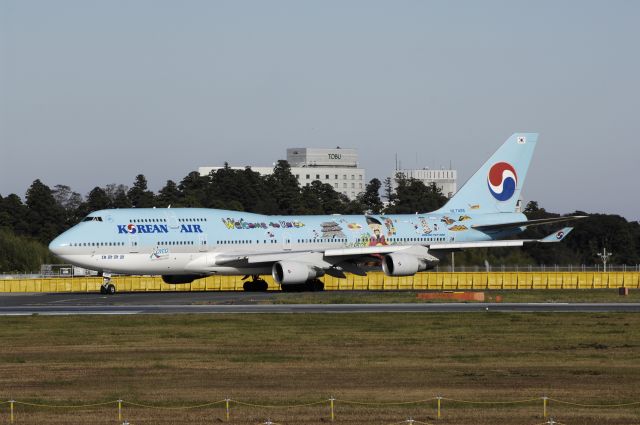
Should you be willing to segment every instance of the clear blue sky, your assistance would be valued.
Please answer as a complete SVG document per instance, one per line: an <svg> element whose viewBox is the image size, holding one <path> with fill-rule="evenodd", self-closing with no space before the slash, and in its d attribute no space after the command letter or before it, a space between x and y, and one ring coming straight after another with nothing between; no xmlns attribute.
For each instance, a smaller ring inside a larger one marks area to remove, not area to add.
<svg viewBox="0 0 640 425"><path fill-rule="evenodd" d="M514 131L540 132L540 141L523 193L525 200L536 200L549 210L566 213L577 209L620 214L630 219L640 219L638 179L640 112L640 2L636 1L192 1L55 1L1 0L0 9L0 194L23 193L36 177L51 185L66 184L85 195L93 186L114 183L131 184L137 173L145 174L154 190L202 165L270 165L291 146L356 147L369 178L390 175L396 152L405 167L452 165L459 170L460 184Z"/></svg>

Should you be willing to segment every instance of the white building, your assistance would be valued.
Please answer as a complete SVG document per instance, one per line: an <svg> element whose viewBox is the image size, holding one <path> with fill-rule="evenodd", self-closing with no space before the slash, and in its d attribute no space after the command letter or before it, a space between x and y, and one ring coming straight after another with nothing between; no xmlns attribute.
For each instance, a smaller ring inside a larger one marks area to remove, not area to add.
<svg viewBox="0 0 640 425"><path fill-rule="evenodd" d="M336 191L344 194L352 200L359 194L364 191L366 185L365 170L358 167L357 151L353 149L342 149L338 147L334 149L318 148L287 148L287 160L291 167L291 172L298 180L301 186L307 185L316 180L333 186ZM252 170L267 176L273 172L273 167L257 167L251 166ZM206 175L223 167L207 167L198 168L199 175ZM229 167L233 169L243 169L246 167Z"/></svg>
<svg viewBox="0 0 640 425"><path fill-rule="evenodd" d="M441 192L450 199L457 190L457 170L447 169L433 170L426 168L423 169L412 169L396 170L391 177L392 183L394 190L398 186L395 179L397 174L403 174L408 179L412 178L423 182L427 186L434 182Z"/></svg>

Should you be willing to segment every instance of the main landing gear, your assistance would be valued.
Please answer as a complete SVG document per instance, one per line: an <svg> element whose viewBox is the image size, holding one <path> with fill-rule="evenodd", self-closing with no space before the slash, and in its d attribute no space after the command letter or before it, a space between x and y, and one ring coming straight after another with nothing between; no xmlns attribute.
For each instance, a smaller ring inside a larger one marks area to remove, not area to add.
<svg viewBox="0 0 640 425"><path fill-rule="evenodd" d="M101 294L112 295L116 294L116 287L111 282L111 276L106 274L103 274L103 283L101 284L100 291Z"/></svg>
<svg viewBox="0 0 640 425"><path fill-rule="evenodd" d="M253 275L251 281L245 281L243 285L244 291L249 292L264 292L268 290L268 283L257 275ZM249 276L245 276L243 279L244 280L250 277Z"/></svg>

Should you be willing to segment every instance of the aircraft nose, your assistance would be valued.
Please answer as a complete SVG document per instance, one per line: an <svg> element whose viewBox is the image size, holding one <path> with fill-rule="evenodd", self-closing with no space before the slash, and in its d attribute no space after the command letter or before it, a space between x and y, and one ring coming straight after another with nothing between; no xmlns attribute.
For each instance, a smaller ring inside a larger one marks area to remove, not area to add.
<svg viewBox="0 0 640 425"><path fill-rule="evenodd" d="M62 252L63 247L68 246L68 243L65 243L63 236L64 235L60 235L50 242L49 246L48 247L51 252L56 255L60 255Z"/></svg>

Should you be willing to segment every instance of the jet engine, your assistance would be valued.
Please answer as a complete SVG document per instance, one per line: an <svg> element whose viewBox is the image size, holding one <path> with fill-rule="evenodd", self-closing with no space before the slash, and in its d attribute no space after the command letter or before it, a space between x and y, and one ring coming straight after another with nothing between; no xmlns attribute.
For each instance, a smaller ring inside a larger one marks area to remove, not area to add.
<svg viewBox="0 0 640 425"><path fill-rule="evenodd" d="M414 255L396 252L385 256L382 262L382 267L385 274L389 276L410 276L420 271L424 271L428 269L433 268L438 261L436 257L427 254L429 258L420 258Z"/></svg>
<svg viewBox="0 0 640 425"><path fill-rule="evenodd" d="M272 273L273 278L278 284L282 285L301 284L321 276L325 273L307 264L293 261L281 261L273 264Z"/></svg>
<svg viewBox="0 0 640 425"><path fill-rule="evenodd" d="M204 277L200 275L162 275L162 279L165 283L170 284L185 284L193 282L196 278L197 279Z"/></svg>

